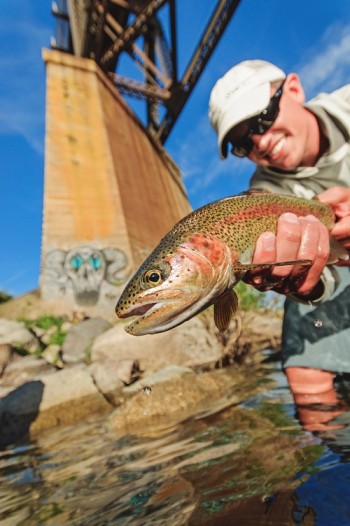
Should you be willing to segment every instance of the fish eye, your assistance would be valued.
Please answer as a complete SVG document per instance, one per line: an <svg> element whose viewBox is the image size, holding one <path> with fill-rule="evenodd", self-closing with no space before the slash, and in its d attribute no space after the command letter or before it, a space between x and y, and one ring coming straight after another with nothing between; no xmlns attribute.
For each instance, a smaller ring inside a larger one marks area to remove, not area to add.
<svg viewBox="0 0 350 526"><path fill-rule="evenodd" d="M153 270L148 271L145 273L143 278L145 283L152 287L156 286L162 282L163 280L161 271L157 269L153 269Z"/></svg>

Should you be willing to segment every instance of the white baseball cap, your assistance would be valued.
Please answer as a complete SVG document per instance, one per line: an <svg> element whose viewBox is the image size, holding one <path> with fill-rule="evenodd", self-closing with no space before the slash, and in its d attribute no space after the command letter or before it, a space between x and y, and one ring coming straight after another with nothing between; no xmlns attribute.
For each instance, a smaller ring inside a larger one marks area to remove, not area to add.
<svg viewBox="0 0 350 526"><path fill-rule="evenodd" d="M227 145L224 139L229 130L241 122L251 117L260 113L268 106L271 96L271 92L270 83L285 79L286 75L280 68L266 61L260 60L248 60L240 63L232 68L222 77L217 81L212 90L209 103L209 118L212 126L218 134L218 143L220 158L227 158Z"/></svg>

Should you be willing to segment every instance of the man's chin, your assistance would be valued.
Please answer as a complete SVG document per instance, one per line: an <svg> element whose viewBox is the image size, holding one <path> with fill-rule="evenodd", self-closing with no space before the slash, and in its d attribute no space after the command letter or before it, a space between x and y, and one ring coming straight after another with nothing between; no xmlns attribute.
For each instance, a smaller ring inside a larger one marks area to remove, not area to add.
<svg viewBox="0 0 350 526"><path fill-rule="evenodd" d="M281 157L281 158L269 160L269 164L267 165L273 168L278 169L278 170L287 172L291 171L295 171L300 165L294 160L290 158L286 157Z"/></svg>

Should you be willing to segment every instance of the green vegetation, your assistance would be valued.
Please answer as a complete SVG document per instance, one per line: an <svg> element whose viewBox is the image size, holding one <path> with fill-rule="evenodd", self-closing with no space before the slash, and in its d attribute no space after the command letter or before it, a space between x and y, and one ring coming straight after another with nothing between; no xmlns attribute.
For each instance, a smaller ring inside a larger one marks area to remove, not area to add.
<svg viewBox="0 0 350 526"><path fill-rule="evenodd" d="M12 348L16 354L20 355L21 356L25 356L29 354L30 354L29 351L19 344L14 343L13 345L12 343Z"/></svg>
<svg viewBox="0 0 350 526"><path fill-rule="evenodd" d="M257 290L253 287L247 284L240 280L234 289L239 297L241 310L245 311L263 309L275 309L273 310L280 309L282 306L281 299L277 294L273 293L267 293L261 292Z"/></svg>
<svg viewBox="0 0 350 526"><path fill-rule="evenodd" d="M49 315L45 315L35 320L31 320L24 318L20 318L22 319L18 320L25 324L27 328L31 329L35 326L40 328L44 330L48 330L49 328L54 327L61 328L62 324L64 323L64 319L60 317L56 317Z"/></svg>
<svg viewBox="0 0 350 526"><path fill-rule="evenodd" d="M5 291L0 290L0 304L5 302L11 299L13 297Z"/></svg>
<svg viewBox="0 0 350 526"><path fill-rule="evenodd" d="M38 523L42 524L47 521L54 517L61 514L65 511L62 505L58 504L55 502L50 502L52 503L47 503L42 505L40 509L38 514L39 516L38 518L40 522Z"/></svg>
<svg viewBox="0 0 350 526"><path fill-rule="evenodd" d="M56 344L61 347L63 344L67 333L62 330L62 326L65 321L62 317L56 317L49 315L45 315L35 320L31 320L24 318L19 319L28 329L32 330L36 327L51 332L48 341L44 343L47 345ZM39 355L43 352L40 350Z"/></svg>
<svg viewBox="0 0 350 526"><path fill-rule="evenodd" d="M293 419L290 416L285 410L285 408L280 404L272 404L268 402L262 402L260 407L256 409L257 414L264 418L269 420L278 428L284 428L285 432L293 434L298 433L298 431L295 427Z"/></svg>

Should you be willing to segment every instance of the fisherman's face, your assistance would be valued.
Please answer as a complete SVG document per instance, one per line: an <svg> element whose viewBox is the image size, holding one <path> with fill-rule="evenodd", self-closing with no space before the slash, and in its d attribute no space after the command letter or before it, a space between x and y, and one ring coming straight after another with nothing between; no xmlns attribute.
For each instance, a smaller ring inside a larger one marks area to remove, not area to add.
<svg viewBox="0 0 350 526"><path fill-rule="evenodd" d="M296 74L290 74L287 77L283 87L283 92L279 101L279 112L276 119L270 128L261 135L253 134L250 136L253 146L250 152L247 156L253 162L261 166L269 166L285 170L291 170L301 166L311 166L315 163L314 152L310 152L310 132L309 119L314 117L310 113L303 105L305 99L304 92ZM242 122L230 131L227 137L229 142L233 144L243 134L246 123ZM276 90L276 88L271 91L272 96Z"/></svg>

